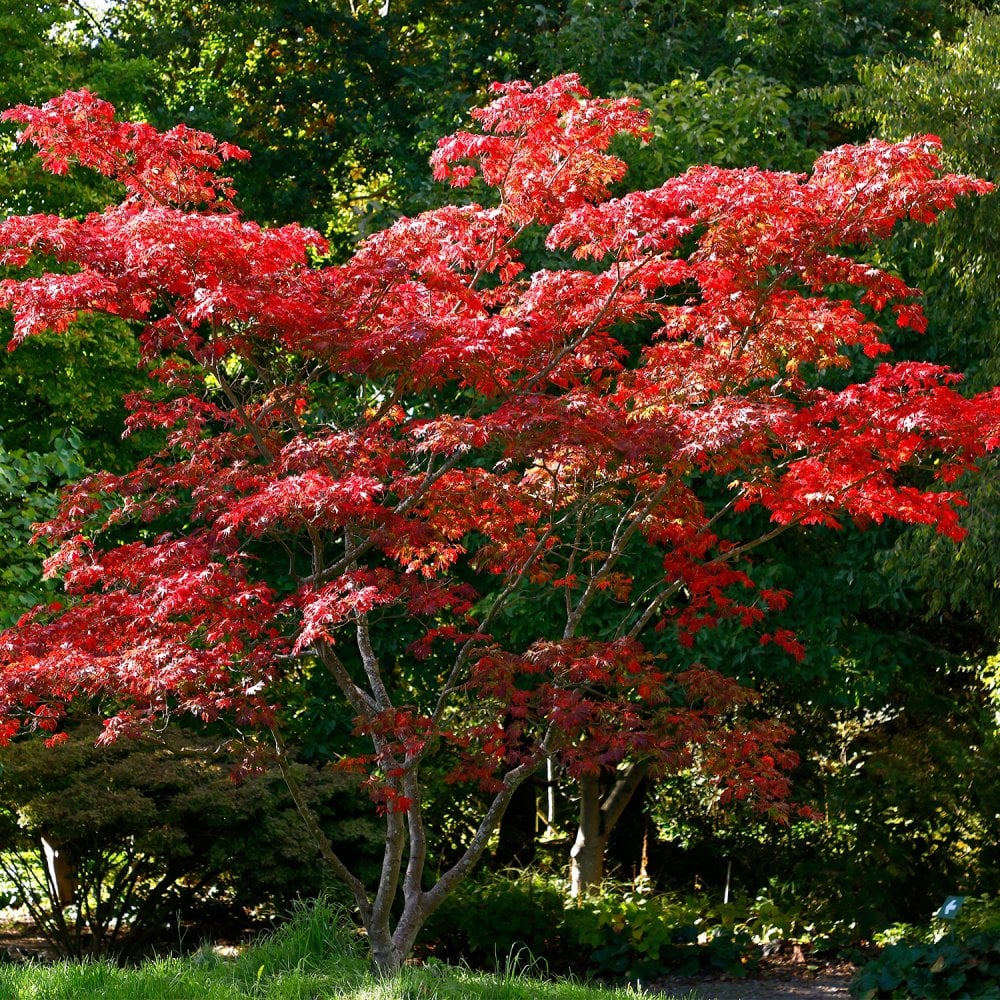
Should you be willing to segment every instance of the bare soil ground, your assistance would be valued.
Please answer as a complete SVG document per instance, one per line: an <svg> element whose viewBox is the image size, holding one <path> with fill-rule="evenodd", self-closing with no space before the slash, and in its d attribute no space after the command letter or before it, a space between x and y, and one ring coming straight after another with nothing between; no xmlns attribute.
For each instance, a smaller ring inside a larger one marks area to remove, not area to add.
<svg viewBox="0 0 1000 1000"><path fill-rule="evenodd" d="M15 962L36 959L51 961L54 957L49 945L30 922L18 920L0 923L0 962L11 961Z"/></svg>
<svg viewBox="0 0 1000 1000"><path fill-rule="evenodd" d="M835 997L846 998L850 996L848 987L856 968L849 963L834 960L815 963L766 962L751 976L743 979L706 975L663 977L644 985L648 989L683 997L696 997L700 1000L770 1000L774 998L797 998L801 1000L822 1000Z"/></svg>

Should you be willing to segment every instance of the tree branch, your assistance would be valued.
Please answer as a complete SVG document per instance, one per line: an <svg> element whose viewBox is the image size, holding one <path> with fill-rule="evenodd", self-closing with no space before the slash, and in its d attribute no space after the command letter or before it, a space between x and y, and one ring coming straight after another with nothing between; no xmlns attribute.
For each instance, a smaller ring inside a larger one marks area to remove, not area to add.
<svg viewBox="0 0 1000 1000"><path fill-rule="evenodd" d="M371 903L364 885L346 866L336 854L330 841L323 830L314 811L307 801L300 785L292 772L292 768L283 739L276 725L271 725L270 730L274 743L276 760L285 783L310 836L317 850L330 870L350 889L359 908L363 921L368 924L371 914Z"/></svg>

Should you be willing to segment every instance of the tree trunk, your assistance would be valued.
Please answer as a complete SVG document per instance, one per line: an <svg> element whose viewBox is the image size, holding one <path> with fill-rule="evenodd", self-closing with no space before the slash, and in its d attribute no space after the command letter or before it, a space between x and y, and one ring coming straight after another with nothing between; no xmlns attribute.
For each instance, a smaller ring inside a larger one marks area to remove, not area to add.
<svg viewBox="0 0 1000 1000"><path fill-rule="evenodd" d="M579 811L578 830L570 855L570 893L573 898L577 898L599 885L604 876L605 857L609 836L647 773L647 765L640 763L628 765L616 774L614 783L606 794L602 795L601 781L597 775L585 775L579 779Z"/></svg>
<svg viewBox="0 0 1000 1000"><path fill-rule="evenodd" d="M396 974L414 947L419 932L434 911L479 862L492 835L499 825L514 794L537 770L544 758L544 749L538 759L525 761L508 772L460 858L426 891L422 888L427 849L418 773L419 757L412 758L400 781L400 787L409 804L405 812L385 811L385 845L378 885L373 898L337 855L296 779L280 732L273 726L276 758L287 787L312 838L329 871L352 890L368 939L373 969L380 978L390 978ZM402 912L392 930L393 907L401 889L403 898Z"/></svg>
<svg viewBox="0 0 1000 1000"><path fill-rule="evenodd" d="M570 853L570 893L576 899L600 883L604 874L604 862L607 834L603 824L600 782L598 776L586 775L578 781L579 797L579 814L577 834Z"/></svg>
<svg viewBox="0 0 1000 1000"><path fill-rule="evenodd" d="M586 836L581 825L571 851L570 878L570 893L573 898L578 898L598 886L604 878L604 861L607 842L607 838L602 836Z"/></svg>
<svg viewBox="0 0 1000 1000"><path fill-rule="evenodd" d="M491 836L498 826L514 793L538 768L540 761L522 763L505 776L502 789L497 793L462 855L427 891L421 888L426 852L425 832L416 773L411 770L403 779L403 788L411 802L404 819L409 833L409 852L405 873L401 880L399 867L401 826L396 830L396 820L403 824L402 814L387 814L386 854L379 888L373 906L361 905L361 915L368 936L374 972L380 977L389 978L396 974L413 949L420 930L438 907L479 862ZM394 930L390 930L391 906L401 888L403 905Z"/></svg>
<svg viewBox="0 0 1000 1000"><path fill-rule="evenodd" d="M403 958L393 942L393 937L386 922L381 927L366 926L368 940L371 956L373 970L376 976L381 979L390 979L401 969Z"/></svg>

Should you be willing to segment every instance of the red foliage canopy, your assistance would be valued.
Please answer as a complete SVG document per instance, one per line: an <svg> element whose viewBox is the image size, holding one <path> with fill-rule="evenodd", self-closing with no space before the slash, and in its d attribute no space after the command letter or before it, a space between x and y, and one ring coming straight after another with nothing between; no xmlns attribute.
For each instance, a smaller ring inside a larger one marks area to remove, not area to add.
<svg viewBox="0 0 1000 1000"><path fill-rule="evenodd" d="M897 518L961 537L953 479L999 442L1000 393L963 397L948 370L924 363L881 364L862 382L863 361L890 351L876 314L890 310L899 326L924 327L915 288L855 255L907 217L924 223L987 183L940 172L935 137L840 148L820 157L811 176L698 167L652 190L611 197L625 166L607 151L616 133L643 134L644 117L631 100L595 100L569 75L540 86L497 85L493 103L474 114L479 130L443 139L433 158L435 176L488 197L488 204L451 205L399 222L364 242L344 265L320 266L324 239L295 225L269 230L240 218L222 163L243 151L181 126L166 133L114 120L113 108L85 91L7 113L56 173L79 162L123 183L124 201L79 221L37 214L0 223L0 262L18 267L35 258L57 264L42 275L0 283L0 302L15 313L14 345L42 329L64 330L80 312L101 311L137 322L151 387L128 400L128 431L162 431L163 449L127 473L91 475L66 492L58 515L38 532L59 545L47 568L65 580L66 605L38 608L0 639L0 703L6 739L26 724L54 732L72 698L105 698L108 738L181 712L276 727L275 686L295 681L304 659L324 663L372 747L351 762L372 774L373 795L392 812L419 809L418 768L431 752L448 759L451 780L475 780L502 799L545 755L556 753L576 775L637 757L670 767L699 758L729 795L777 800L786 792L782 727L732 717L753 694L705 665L677 675L649 635L669 625L685 640L724 617L760 633L767 608L783 606L788 595L754 589L749 551L787 527ZM556 589L560 617L526 644L504 639L513 601ZM769 529L738 540L739 512L755 505L770 512ZM425 661L418 683L399 684L392 665L399 656ZM655 551L657 573L641 575L630 552ZM801 655L795 637L781 629L760 636ZM410 650L384 653L394 629L410 635Z"/></svg>

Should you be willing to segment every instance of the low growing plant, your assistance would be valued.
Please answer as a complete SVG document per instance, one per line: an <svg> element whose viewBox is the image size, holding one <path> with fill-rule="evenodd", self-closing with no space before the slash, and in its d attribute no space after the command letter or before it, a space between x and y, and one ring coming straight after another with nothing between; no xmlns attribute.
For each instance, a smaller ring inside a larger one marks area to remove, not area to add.
<svg viewBox="0 0 1000 1000"><path fill-rule="evenodd" d="M145 1000L152 998L215 1000L299 1000L308 997L336 997L340 1000L637 1000L642 995L630 987L610 989L539 976L540 969L523 954L513 953L495 974L483 974L437 961L421 967L406 966L393 979L376 978L349 913L326 900L297 907L292 919L233 959L226 959L208 947L188 958L163 958L122 969L106 961L68 962L21 965L0 964L0 997L43 997L47 1000Z"/></svg>
<svg viewBox="0 0 1000 1000"><path fill-rule="evenodd" d="M565 883L538 875L524 875L514 878L494 875L465 884L434 915L421 939L424 949L435 957L453 961L460 959L477 968L500 969L509 956L521 949L532 956L543 956L551 968L581 970L580 955L587 956L584 971L587 975L629 980L646 979L669 972L724 971L730 975L743 975L756 964L762 942L753 932L755 913L743 906L718 904L706 896L665 894L609 883L579 899L567 899Z"/></svg>
<svg viewBox="0 0 1000 1000"><path fill-rule="evenodd" d="M599 975L645 979L667 971L694 972L704 968L725 970L728 974L743 975L754 962L754 942L749 932L737 924L735 908L717 906L704 896L680 896L635 890L592 894L581 900L576 908L567 911L566 924L569 934L576 943L591 949L590 971Z"/></svg>
<svg viewBox="0 0 1000 1000"><path fill-rule="evenodd" d="M1000 937L1000 897L993 896L967 897L954 922L954 934L963 939L978 933L992 934Z"/></svg>
<svg viewBox="0 0 1000 1000"><path fill-rule="evenodd" d="M448 961L464 961L474 968L493 969L502 967L508 956L522 949L533 956L543 956L558 968L569 956L565 934L565 890L556 881L532 874L512 878L501 875L485 876L465 884L444 902L428 923L421 940L426 950L435 957Z"/></svg>
<svg viewBox="0 0 1000 1000"><path fill-rule="evenodd" d="M964 998L968 1000L1000 1000L1000 934L979 933L964 939L948 937L933 943L910 943L903 941L887 946L878 957L864 966L851 984L852 995L863 1000L904 997L920 1000L946 1000L950 998Z"/></svg>

